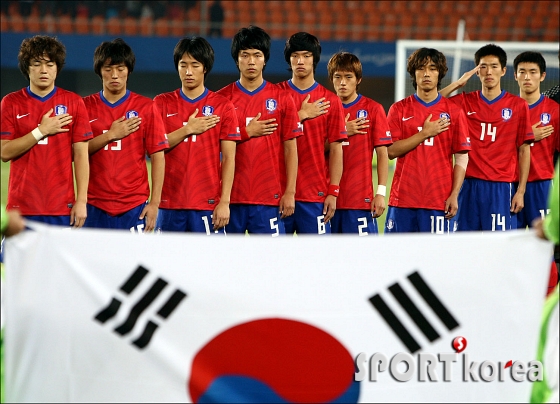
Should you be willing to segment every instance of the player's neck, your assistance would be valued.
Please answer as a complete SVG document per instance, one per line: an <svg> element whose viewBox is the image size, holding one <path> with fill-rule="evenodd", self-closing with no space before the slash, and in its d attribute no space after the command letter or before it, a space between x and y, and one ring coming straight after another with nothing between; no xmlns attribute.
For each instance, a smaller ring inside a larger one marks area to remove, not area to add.
<svg viewBox="0 0 560 404"><path fill-rule="evenodd" d="M120 100L121 98L125 96L127 91L126 87L124 87L122 91L116 92L111 92L104 89L103 91L103 95L106 100L110 103L113 104Z"/></svg>
<svg viewBox="0 0 560 404"><path fill-rule="evenodd" d="M182 86L182 91L185 96L190 99L193 100L199 97L203 94L205 90L205 87L206 86L202 85L195 88L187 88L184 86Z"/></svg>
<svg viewBox="0 0 560 404"><path fill-rule="evenodd" d="M251 79L241 76L239 80L240 84L247 90L251 92L255 90L261 86L263 84L264 80L264 79L262 75L261 76Z"/></svg>
<svg viewBox="0 0 560 404"><path fill-rule="evenodd" d="M293 75L291 80L293 85L300 90L306 90L312 86L315 82L314 76L313 74L309 74L308 76L300 78Z"/></svg>
<svg viewBox="0 0 560 404"><path fill-rule="evenodd" d="M357 92L353 92L351 95L347 96L339 96L340 100L341 100L342 104L349 104L353 102L357 99L358 95L358 93Z"/></svg>
<svg viewBox="0 0 560 404"><path fill-rule="evenodd" d="M520 97L525 100L528 104L529 105L531 105L535 103L539 100L541 96L540 89L536 90L536 91L529 93L524 92L520 92Z"/></svg>
<svg viewBox="0 0 560 404"><path fill-rule="evenodd" d="M427 91L423 90L422 90L418 88L416 93L417 97L425 103L429 103L433 101L438 97L439 93L437 89L437 87L434 87L436 88Z"/></svg>
<svg viewBox="0 0 560 404"><path fill-rule="evenodd" d="M490 101L501 95L502 92L500 84L496 86L491 88L490 88L483 86L482 89L482 94L486 99Z"/></svg>
<svg viewBox="0 0 560 404"><path fill-rule="evenodd" d="M54 82L51 86L46 87L40 87L36 86L31 83L30 82L29 88L32 93L40 97L44 97L52 92L55 86Z"/></svg>

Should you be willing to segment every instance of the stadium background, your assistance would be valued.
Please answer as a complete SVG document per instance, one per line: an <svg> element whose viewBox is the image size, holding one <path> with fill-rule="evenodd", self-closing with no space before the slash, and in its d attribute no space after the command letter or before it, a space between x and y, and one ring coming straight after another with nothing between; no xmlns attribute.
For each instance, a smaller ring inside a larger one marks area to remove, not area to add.
<svg viewBox="0 0 560 404"><path fill-rule="evenodd" d="M270 61L264 74L267 81L278 82L291 78L282 54L285 39L297 31L307 31L316 35L322 43L322 57L316 73L317 81L331 89L326 76L326 63L332 54L340 50L350 51L358 55L362 61L364 78L360 88L361 93L381 103L386 111L395 100L395 42L400 39L435 40L456 40L458 21L465 20L465 41L510 42L559 42L559 1L320 1L214 1L4 1L0 3L0 72L0 92L2 97L29 84L17 69L18 48L24 38L37 33L57 35L67 48L67 60L64 69L57 79L57 85L85 96L101 89L101 82L92 69L92 57L95 47L105 40L121 36L128 42L136 53L137 63L128 85L131 90L150 97L177 88L179 84L172 60L172 50L179 38L189 35L200 35L208 38L216 52L216 63L205 83L210 90L217 90L240 77L230 56L230 40L240 27L254 24L264 28L273 39ZM6 202L9 163L0 163L1 201ZM547 78L543 90L559 83L557 69L554 80ZM379 222L382 229L383 216Z"/></svg>

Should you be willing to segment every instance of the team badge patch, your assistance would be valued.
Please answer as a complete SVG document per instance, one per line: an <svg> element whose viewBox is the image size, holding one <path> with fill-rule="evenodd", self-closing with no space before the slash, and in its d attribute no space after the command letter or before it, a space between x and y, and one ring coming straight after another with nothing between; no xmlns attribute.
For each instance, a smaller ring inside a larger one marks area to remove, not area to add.
<svg viewBox="0 0 560 404"><path fill-rule="evenodd" d="M138 112L133 110L129 110L131 111L127 111L125 115L126 117L126 119L134 118L139 116Z"/></svg>
<svg viewBox="0 0 560 404"><path fill-rule="evenodd" d="M508 120L512 117L512 110L508 108L504 108L503 110L502 108L502 118L507 121Z"/></svg>
<svg viewBox="0 0 560 404"><path fill-rule="evenodd" d="M444 118L448 120L450 120L450 115L448 113L444 112L442 113L440 113L440 118Z"/></svg>
<svg viewBox="0 0 560 404"><path fill-rule="evenodd" d="M357 118L366 118L368 115L366 110L358 110L357 113Z"/></svg>
<svg viewBox="0 0 560 404"><path fill-rule="evenodd" d="M546 124L550 123L551 117L549 113L542 113L540 117L540 120L543 125L548 125Z"/></svg>
<svg viewBox="0 0 560 404"><path fill-rule="evenodd" d="M394 221L392 219L388 219L387 222L387 229L392 230L394 227Z"/></svg>
<svg viewBox="0 0 560 404"><path fill-rule="evenodd" d="M63 105L56 105L54 109L55 115L61 115L67 113L67 106Z"/></svg>
<svg viewBox="0 0 560 404"><path fill-rule="evenodd" d="M209 105L205 105L202 109L202 115L205 116L211 116L213 114L214 110L214 108L213 107Z"/></svg>
<svg viewBox="0 0 560 404"><path fill-rule="evenodd" d="M266 109L271 112L276 110L277 106L277 101L274 99L267 99L266 102Z"/></svg>

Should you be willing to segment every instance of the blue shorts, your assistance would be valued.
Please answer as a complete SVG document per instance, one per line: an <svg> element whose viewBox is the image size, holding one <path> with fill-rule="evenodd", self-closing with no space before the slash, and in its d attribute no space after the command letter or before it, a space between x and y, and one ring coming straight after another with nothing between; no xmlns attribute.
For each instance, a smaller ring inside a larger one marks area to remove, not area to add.
<svg viewBox="0 0 560 404"><path fill-rule="evenodd" d="M218 230L213 230L212 219L213 210L198 210L176 209L159 209L155 230L157 233L166 232L189 232L204 233L208 235L220 234L225 235L224 227Z"/></svg>
<svg viewBox="0 0 560 404"><path fill-rule="evenodd" d="M314 202L303 202L295 201L295 211L293 215L283 219L286 230L286 234L293 234L294 232L298 234L331 234L331 223L324 224L324 215L323 213L324 203Z"/></svg>
<svg viewBox="0 0 560 404"><path fill-rule="evenodd" d="M331 233L353 234L357 234L360 236L366 236L370 234L378 234L377 220L373 218L371 211L367 210L349 209L337 209L331 221Z"/></svg>
<svg viewBox="0 0 560 404"><path fill-rule="evenodd" d="M550 191L552 180L542 180L540 181L528 182L526 186L526 191L524 195L524 207L517 215L517 228L524 229L531 226L534 219L539 218L544 219L545 215L549 213L548 204L548 196Z"/></svg>
<svg viewBox="0 0 560 404"><path fill-rule="evenodd" d="M70 227L70 215L52 216L36 215L34 216L24 216L26 220L34 221L51 225L62 226Z"/></svg>
<svg viewBox="0 0 560 404"><path fill-rule="evenodd" d="M458 199L459 209L457 216L458 231L501 231L517 229L517 214L510 212L511 201L515 192L513 183L501 182L494 182L470 178L464 180Z"/></svg>
<svg viewBox="0 0 560 404"><path fill-rule="evenodd" d="M138 219L148 202L146 202L124 213L114 216L111 215L105 211L87 203L87 218L84 227L89 228L116 229L123 229L135 233L135 232L142 233L145 226L145 219Z"/></svg>
<svg viewBox="0 0 560 404"><path fill-rule="evenodd" d="M280 218L278 206L257 205L247 204L230 204L230 219L229 223L225 228L226 233L231 234L245 234L246 231L251 234L268 234L275 238L281 234L285 234L284 224Z"/></svg>
<svg viewBox="0 0 560 404"><path fill-rule="evenodd" d="M385 233L421 232L436 234L449 234L454 232L453 223L449 220L445 218L445 214L443 210L416 209L408 208L401 208L389 206L386 218Z"/></svg>

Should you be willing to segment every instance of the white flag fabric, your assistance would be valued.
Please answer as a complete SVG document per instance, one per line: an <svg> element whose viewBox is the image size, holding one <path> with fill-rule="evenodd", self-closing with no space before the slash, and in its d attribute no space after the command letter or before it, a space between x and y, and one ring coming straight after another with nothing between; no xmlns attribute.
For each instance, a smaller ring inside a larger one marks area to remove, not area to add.
<svg viewBox="0 0 560 404"><path fill-rule="evenodd" d="M83 229L77 231L41 226L7 240L5 248L5 371L6 401L13 402L436 402L528 402L531 393L530 364L535 358L542 310L552 255L551 244L538 239L532 232L458 233L450 236L402 235L375 237L210 237L188 234L135 235L127 232ZM367 363L354 362L361 352L368 359L376 352L387 358L387 367L376 365L372 376ZM365 370L366 378L356 382L356 372ZM412 367L396 359L413 358ZM436 361L430 372L426 358Z"/></svg>

